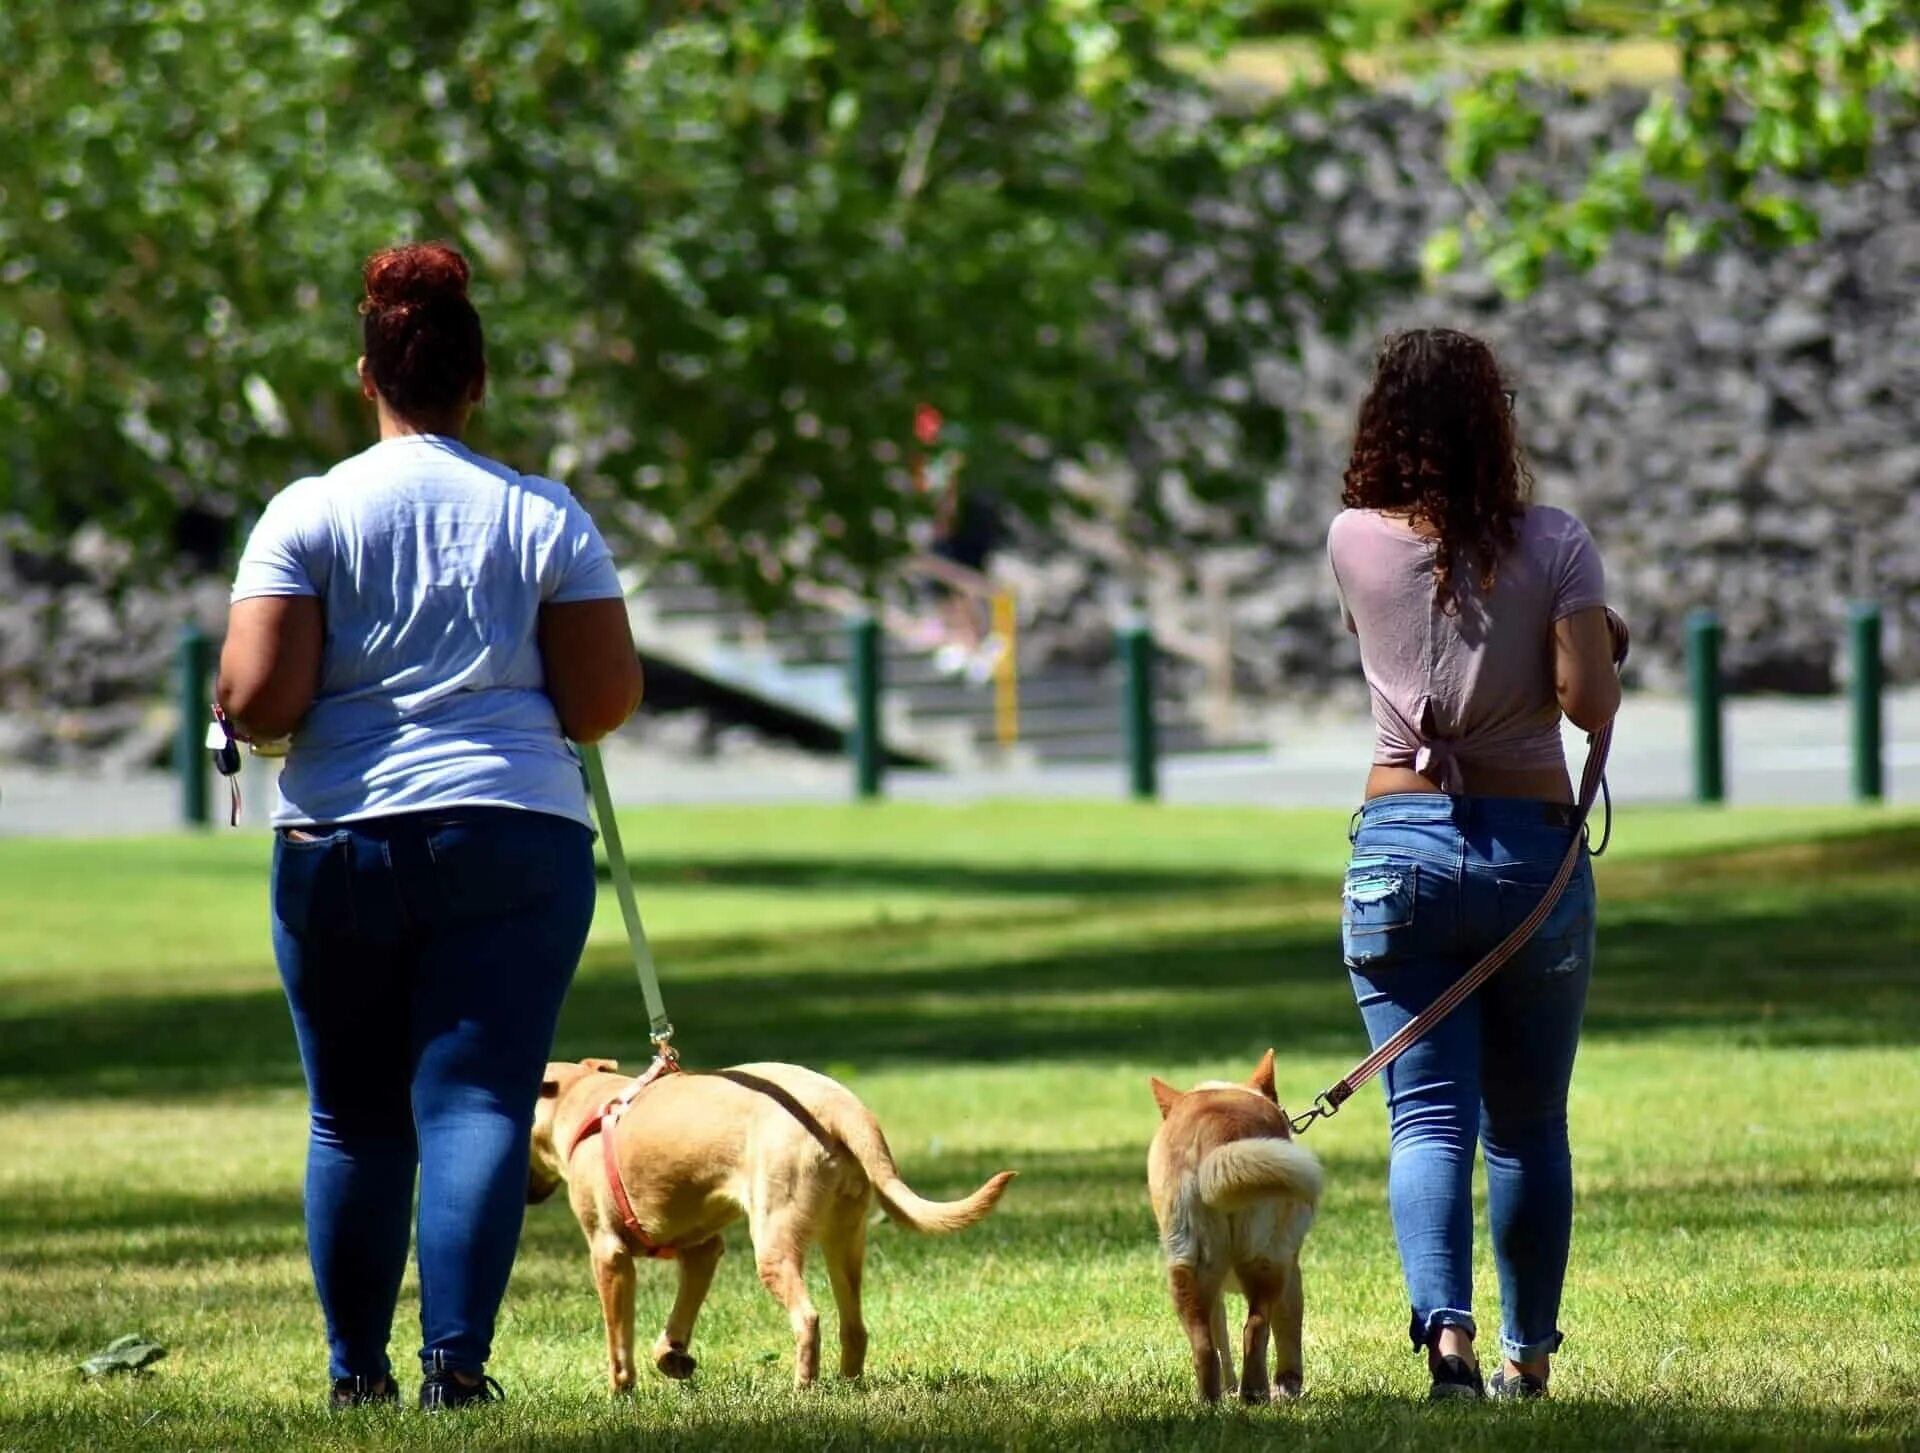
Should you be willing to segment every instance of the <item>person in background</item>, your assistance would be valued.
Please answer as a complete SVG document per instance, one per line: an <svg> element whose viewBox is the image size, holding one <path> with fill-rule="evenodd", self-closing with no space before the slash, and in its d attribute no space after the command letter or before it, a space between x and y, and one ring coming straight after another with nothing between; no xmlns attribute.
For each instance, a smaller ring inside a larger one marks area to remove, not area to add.
<svg viewBox="0 0 1920 1453"><path fill-rule="evenodd" d="M1430 1005L1535 909L1573 842L1574 798L1563 754L1561 717L1590 732L1610 721L1621 702L1614 650L1625 629L1606 611L1602 564L1585 527L1566 511L1528 504L1529 475L1515 435L1514 397L1487 345L1456 330L1417 330L1388 338L1365 400L1328 549L1347 627L1357 635L1378 735L1345 881L1342 947L1365 1028L1376 1048ZM1474 1344L1472 1173L1476 1139L1484 1149L1493 1248L1502 1295L1501 1364L1491 1383L1497 1397L1545 1395L1570 1247L1572 1186L1566 1103L1595 947L1595 886L1585 852L1571 884L1524 950L1384 1074L1391 1125L1389 1200L1411 1305L1411 1341L1428 1355L1433 1398L1480 1397L1486 1390Z"/></svg>
<svg viewBox="0 0 1920 1453"><path fill-rule="evenodd" d="M587 935L597 892L586 786L567 741L595 742L636 710L643 684L610 551L584 509L561 484L520 473L461 442L487 380L481 321L469 298L467 261L446 245L414 244L378 253L364 265L362 389L378 416L379 442L320 476L296 481L271 500L248 541L237 572L217 691L221 706L242 739L290 738L274 814L271 931L311 1101L305 1208L310 1258L327 1329L334 1408L397 1399L387 1346L408 1249L417 1169L424 1409L451 1408L500 1396L486 1369L525 1206L531 1119L560 1008Z"/></svg>
<svg viewBox="0 0 1920 1453"><path fill-rule="evenodd" d="M938 614L934 662L941 671L954 676L963 672L978 683L990 678L1006 644L986 628L980 593L1002 534L997 502L989 492L962 484L964 455L955 447L930 466L917 465L921 489L937 491L932 533L927 552L933 563L925 577L927 591ZM955 446L962 442L960 431L944 422L936 410L924 407L916 413L915 430L920 443L930 449L944 437Z"/></svg>

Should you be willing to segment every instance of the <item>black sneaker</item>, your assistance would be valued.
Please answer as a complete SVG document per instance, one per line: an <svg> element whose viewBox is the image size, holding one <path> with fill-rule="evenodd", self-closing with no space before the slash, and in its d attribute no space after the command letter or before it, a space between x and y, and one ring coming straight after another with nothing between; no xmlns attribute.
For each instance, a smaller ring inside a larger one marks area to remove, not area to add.
<svg viewBox="0 0 1920 1453"><path fill-rule="evenodd" d="M459 1380L450 1370L436 1369L424 1374L419 1395L419 1408L427 1412L466 1407L473 1404L505 1401L504 1393L497 1381L484 1375L479 1382L470 1385Z"/></svg>
<svg viewBox="0 0 1920 1453"><path fill-rule="evenodd" d="M347 1377L333 1380L328 1404L332 1411L343 1411L366 1406L398 1403L399 1388L390 1374L384 1374L376 1378L363 1377Z"/></svg>
<svg viewBox="0 0 1920 1453"><path fill-rule="evenodd" d="M1544 1381L1530 1374L1518 1373L1510 1378L1503 1367L1494 1373L1489 1383L1488 1395L1495 1400L1531 1400L1542 1399L1547 1396L1547 1387Z"/></svg>
<svg viewBox="0 0 1920 1453"><path fill-rule="evenodd" d="M1476 1401L1485 1397L1485 1387L1480 1370L1457 1355L1447 1355L1440 1358L1437 1365L1432 1368L1432 1380L1429 1397L1429 1402Z"/></svg>

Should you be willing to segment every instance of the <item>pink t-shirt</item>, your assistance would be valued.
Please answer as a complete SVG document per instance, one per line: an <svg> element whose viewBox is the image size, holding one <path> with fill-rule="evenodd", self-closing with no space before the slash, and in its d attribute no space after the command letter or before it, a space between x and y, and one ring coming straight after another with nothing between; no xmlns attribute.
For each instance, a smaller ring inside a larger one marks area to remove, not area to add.
<svg viewBox="0 0 1920 1453"><path fill-rule="evenodd" d="M1346 626L1358 636L1376 727L1375 764L1413 768L1452 793L1464 792L1463 764L1524 770L1565 765L1552 654L1552 627L1560 618L1605 604L1602 562L1586 528L1565 510L1533 505L1522 516L1517 547L1500 563L1492 591L1482 592L1471 566L1455 572L1456 613L1444 612L1435 596L1433 572L1435 541L1418 534L1406 520L1369 510L1344 510L1329 530L1328 548Z"/></svg>

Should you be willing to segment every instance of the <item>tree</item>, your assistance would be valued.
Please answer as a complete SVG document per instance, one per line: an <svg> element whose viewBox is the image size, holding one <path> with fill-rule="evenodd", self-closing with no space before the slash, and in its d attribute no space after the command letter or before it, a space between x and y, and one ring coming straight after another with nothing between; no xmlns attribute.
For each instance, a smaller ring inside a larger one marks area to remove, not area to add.
<svg viewBox="0 0 1920 1453"><path fill-rule="evenodd" d="M1285 404L1256 387L1249 360L1289 344L1308 288L1319 317L1353 316L1369 280L1331 256L1296 264L1247 235L1263 208L1246 180L1311 165L1317 149L1290 143L1271 104L1228 111L1176 56L1227 34L1187 7L1108 3L772 4L656 15L604 0L325 4L306 15L257 0L26 0L0 16L0 60L14 80L0 122L20 142L0 164L0 241L8 257L0 322L0 421L13 451L3 508L57 530L89 517L149 537L187 503L235 510L351 447L354 267L372 247L415 232L448 236L474 255L497 368L485 442L527 465L566 475L616 531L690 553L731 585L772 600L800 573L870 578L904 547L913 407L927 399L970 426L970 469L1034 514L1051 506L1050 466L1095 451L1133 462L1140 520L1162 520L1167 500L1245 501L1254 470L1284 448ZM1140 289L1142 280L1198 260L1195 285Z"/></svg>
<svg viewBox="0 0 1920 1453"><path fill-rule="evenodd" d="M764 0L736 7L636 5L624 0L318 0L13 0L0 13L0 391L0 516L23 515L54 534L89 518L151 545L185 509L241 514L293 475L322 467L365 436L351 382L359 259L400 236L445 235L473 255L496 368L482 445L568 479L631 550L687 555L721 582L770 604L808 574L869 586L906 544L913 409L926 400L969 427L969 469L1036 518L1055 508L1058 464L1099 460L1129 480L1128 528L1153 537L1198 511L1250 520L1286 438L1286 407L1258 364L1291 348L1300 327L1349 325L1375 290L1413 281L1410 265L1365 266L1287 228L1288 203L1342 139L1304 123L1347 83L1339 67L1282 95L1222 99L1203 62L1234 37L1235 4L1099 0ZM1781 171L1843 172L1867 163L1880 91L1911 98L1912 9L1886 0L1741 5L1661 0L1657 22L1680 48L1681 86L1652 100L1634 152L1599 157L1576 192L1534 172L1500 185L1546 101L1509 75L1485 80L1456 101L1452 154L1462 184L1488 192L1471 230L1429 249L1437 265L1478 245L1507 285L1524 289L1555 254L1591 261L1620 226L1665 225L1678 249L1736 223L1790 239L1812 220L1766 190ZM1565 21L1573 0L1468 0L1446 24L1459 36ZM1668 178L1703 188L1701 201L1660 190Z"/></svg>
<svg viewBox="0 0 1920 1453"><path fill-rule="evenodd" d="M1511 68L1487 76L1454 95L1449 164L1456 179L1481 199L1465 228L1436 237L1428 250L1429 266L1448 269L1476 248L1505 289L1518 295L1532 289L1555 257L1589 268L1622 230L1660 231L1676 259L1739 237L1772 246L1812 240L1821 225L1815 210L1780 186L1787 179L1853 180L1867 171L1883 128L1920 98L1920 7L1911 0L1666 0L1648 9L1647 24L1675 53L1676 79L1649 95L1628 149L1602 150L1552 170L1514 165L1534 143L1552 96ZM1457 33L1469 39L1512 24L1517 9L1546 26L1578 22L1583 11L1617 9L1576 0L1468 0Z"/></svg>

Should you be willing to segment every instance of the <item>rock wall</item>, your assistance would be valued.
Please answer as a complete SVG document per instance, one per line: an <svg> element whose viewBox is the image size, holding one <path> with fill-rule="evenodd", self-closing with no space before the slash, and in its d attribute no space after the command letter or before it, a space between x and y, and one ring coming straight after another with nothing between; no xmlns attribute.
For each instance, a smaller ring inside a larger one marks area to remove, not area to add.
<svg viewBox="0 0 1920 1453"><path fill-rule="evenodd" d="M1591 274L1556 273L1531 299L1510 303L1473 270L1383 309L1376 325L1347 340L1310 336L1297 358L1274 362L1295 423L1292 452L1267 481L1265 529L1254 539L1223 533L1176 561L1151 551L1147 592L1157 616L1172 617L1189 640L1207 639L1227 613L1243 689L1294 698L1351 680L1357 657L1334 617L1323 553L1357 409L1379 334L1395 327L1444 324L1473 330L1493 343L1516 382L1521 429L1541 501L1572 509L1589 523L1607 563L1611 594L1636 628L1632 680L1666 689L1682 680L1686 613L1712 606L1725 624L1724 666L1736 691L1828 691L1843 673L1846 601L1874 597L1886 612L1889 677L1920 681L1920 127L1894 134L1869 179L1852 187L1806 186L1826 229L1813 246L1772 254L1736 250L1668 267L1657 238L1625 237ZM1424 238L1461 215L1464 203L1441 167L1443 117L1407 99L1371 97L1338 121L1353 144L1353 161L1320 166L1285 241L1298 248L1323 233L1349 254L1387 265L1416 258ZM1106 650L1107 608L1130 594L1128 554L1116 531L1077 523L1012 565L1031 597L1037 648L1075 656ZM1637 102L1621 97L1564 106L1551 118L1545 155L1609 132L1627 142Z"/></svg>

